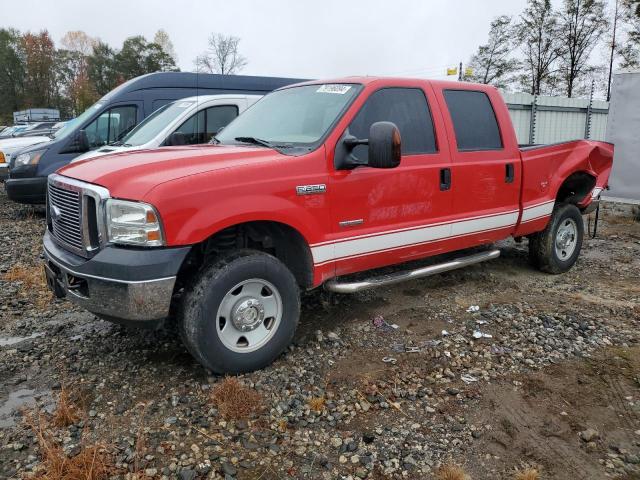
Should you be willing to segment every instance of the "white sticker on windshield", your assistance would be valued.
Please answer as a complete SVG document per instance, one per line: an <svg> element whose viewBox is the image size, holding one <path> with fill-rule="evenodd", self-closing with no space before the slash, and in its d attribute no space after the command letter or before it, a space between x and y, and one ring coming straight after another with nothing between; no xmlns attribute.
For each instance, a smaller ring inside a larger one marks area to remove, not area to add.
<svg viewBox="0 0 640 480"><path fill-rule="evenodd" d="M346 94L351 88L351 85L333 84L324 84L319 87L316 91L318 93Z"/></svg>

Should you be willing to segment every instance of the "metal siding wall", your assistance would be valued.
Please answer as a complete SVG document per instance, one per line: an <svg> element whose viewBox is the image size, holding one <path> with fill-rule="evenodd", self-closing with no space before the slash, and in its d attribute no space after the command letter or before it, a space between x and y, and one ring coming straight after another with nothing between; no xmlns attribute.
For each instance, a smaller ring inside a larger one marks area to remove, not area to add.
<svg viewBox="0 0 640 480"><path fill-rule="evenodd" d="M537 106L544 109L537 109L534 143L545 144L584 138L588 104L589 100L584 98L548 97L539 96L537 100ZM517 135L518 143L523 144L529 143L529 126L531 115L531 107L534 97L526 93L512 93L502 92L503 98L508 105L511 118ZM603 140L605 136L607 120L607 113L592 112L590 138L596 140ZM591 103L593 109L608 110L608 102L595 100ZM581 111L566 111L565 108L574 109L581 109ZM557 106L559 110L550 110Z"/></svg>

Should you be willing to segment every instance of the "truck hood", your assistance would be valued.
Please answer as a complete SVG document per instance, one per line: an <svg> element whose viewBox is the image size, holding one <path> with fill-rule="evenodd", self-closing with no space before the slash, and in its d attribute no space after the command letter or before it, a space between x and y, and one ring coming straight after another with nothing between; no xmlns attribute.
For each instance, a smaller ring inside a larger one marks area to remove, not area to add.
<svg viewBox="0 0 640 480"><path fill-rule="evenodd" d="M184 147L165 147L156 149L105 155L71 164L60 169L57 173L69 177L102 186L108 189L113 197L138 200L153 188L163 183L185 177L228 168L233 168L252 163L269 162L287 157L269 148L246 146L200 145Z"/></svg>

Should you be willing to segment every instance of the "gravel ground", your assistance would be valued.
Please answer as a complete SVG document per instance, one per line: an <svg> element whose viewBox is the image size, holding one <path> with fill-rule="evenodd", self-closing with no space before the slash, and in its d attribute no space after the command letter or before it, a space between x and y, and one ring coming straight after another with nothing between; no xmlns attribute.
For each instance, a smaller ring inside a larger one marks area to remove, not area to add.
<svg viewBox="0 0 640 480"><path fill-rule="evenodd" d="M79 413L68 427L49 427L50 438L70 458L97 441L111 456L113 478L221 478L258 479L305 478L431 478L442 462L460 463L474 479L512 479L517 468L535 467L544 479L640 478L640 281L640 227L623 208L609 204L602 215L599 237L586 241L579 264L566 275L550 276L535 271L526 262L526 243L504 242L500 259L466 269L353 296L330 296L319 291L305 295L301 323L293 346L268 369L239 377L240 382L260 395L255 412L240 420L225 418L223 406L213 398L222 382L194 362L171 330L134 330L104 322L64 301L51 299L41 278L40 240L44 225L43 211L11 204L0 188L0 478L36 475L43 466L43 449L36 432L24 419L39 410L44 422L55 409L63 386Z"/></svg>

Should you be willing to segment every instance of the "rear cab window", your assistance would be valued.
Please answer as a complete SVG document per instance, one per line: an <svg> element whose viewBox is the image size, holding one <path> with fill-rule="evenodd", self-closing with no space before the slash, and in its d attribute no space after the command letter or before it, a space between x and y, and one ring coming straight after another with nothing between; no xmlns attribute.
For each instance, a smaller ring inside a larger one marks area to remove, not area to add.
<svg viewBox="0 0 640 480"><path fill-rule="evenodd" d="M475 151L498 150L504 148L497 119L491 101L485 92L472 90L443 90L444 96L454 128L458 151Z"/></svg>

